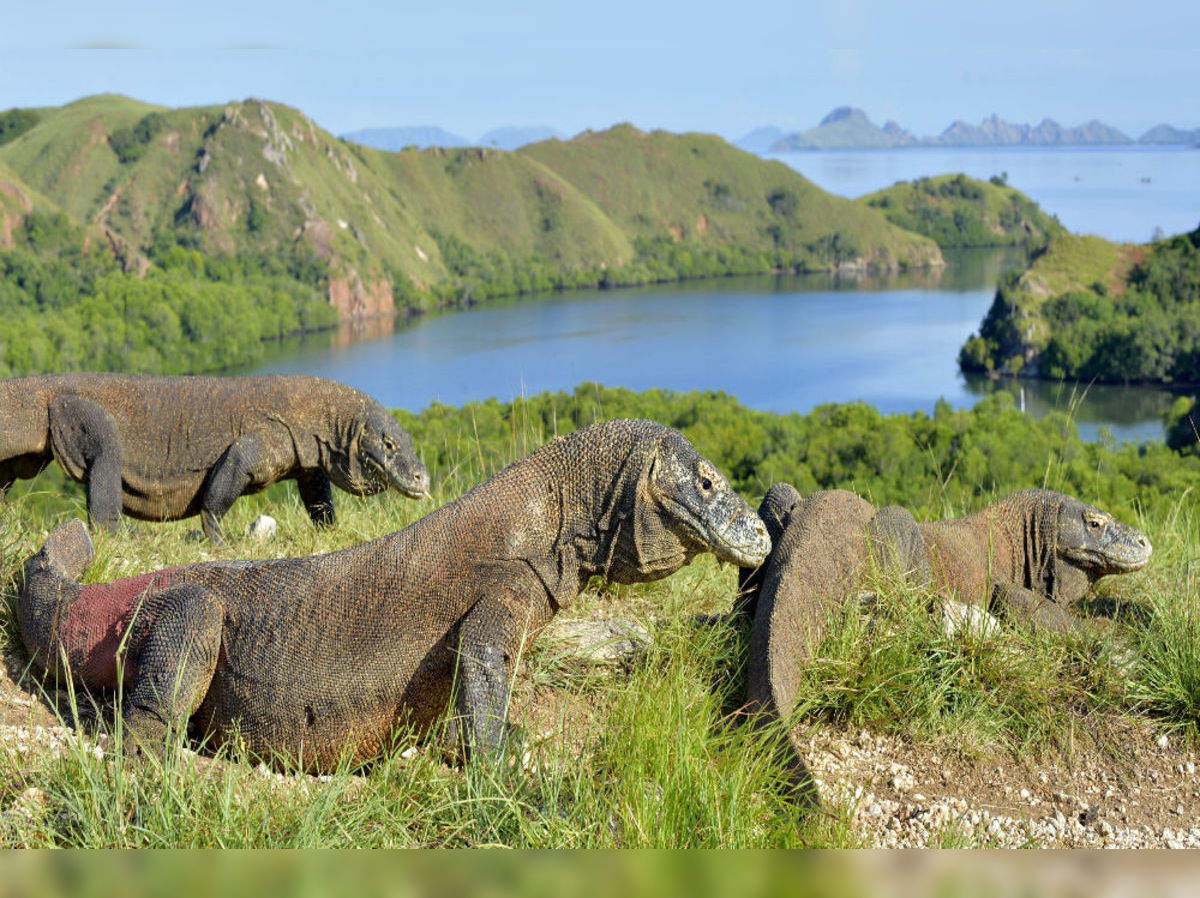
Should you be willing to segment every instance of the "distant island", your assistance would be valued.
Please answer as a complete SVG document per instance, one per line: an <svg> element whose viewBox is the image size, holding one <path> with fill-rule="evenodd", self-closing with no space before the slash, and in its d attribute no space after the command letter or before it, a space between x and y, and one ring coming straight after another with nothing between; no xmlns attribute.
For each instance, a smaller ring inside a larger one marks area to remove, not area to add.
<svg viewBox="0 0 1200 898"><path fill-rule="evenodd" d="M894 149L922 147L1065 147L1142 145L1147 146L1200 146L1200 128L1185 129L1166 124L1157 125L1135 140L1117 128L1094 119L1075 126L1064 126L1048 118L1035 125L1009 122L993 114L976 125L957 119L937 136L918 137L895 121L887 121L880 127L861 109L843 105L831 111L815 128L787 134L772 126L760 127L746 134L736 145L755 153L815 150L871 149Z"/></svg>
<svg viewBox="0 0 1200 898"><path fill-rule="evenodd" d="M516 126L506 126L493 129L485 133L476 141L437 126L405 126L361 129L340 135L341 139L375 149L394 152L409 148L423 149L436 148L459 148L475 146L512 151L533 143L564 137L558 130L543 126L522 127Z"/></svg>

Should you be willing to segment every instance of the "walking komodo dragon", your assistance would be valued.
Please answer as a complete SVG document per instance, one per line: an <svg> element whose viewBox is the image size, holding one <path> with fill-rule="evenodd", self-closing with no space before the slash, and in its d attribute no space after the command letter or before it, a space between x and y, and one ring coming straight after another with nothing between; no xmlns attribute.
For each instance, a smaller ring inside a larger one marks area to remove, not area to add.
<svg viewBox="0 0 1200 898"><path fill-rule="evenodd" d="M200 514L205 534L215 543L222 542L220 520L240 495L258 492L281 480L296 479L303 503L315 524L334 523L331 483L356 495L372 495L393 487L411 498L428 494L429 477L405 431L374 399L343 384L308 376L236 377L153 377L82 373L18 378L0 382L0 495L17 479L34 477L54 459L71 478L86 484L88 515L94 525L110 528L118 523L121 511L145 521L173 520Z"/></svg>
<svg viewBox="0 0 1200 898"><path fill-rule="evenodd" d="M140 743L160 744L166 727L192 720L194 734L221 742L235 731L257 756L288 759L310 770L327 769L343 757L359 762L380 752L404 722L424 729L448 707L452 682L457 682L456 725L469 750L491 751L501 743L510 678L525 639L576 597L592 575L623 584L666 577L705 550L742 567L763 562L771 546L761 520L681 434L649 421L612 421L560 437L461 497L397 533L333 554L282 560L199 564L88 587L77 580L93 556L86 529L79 520L60 526L26 565L17 598L22 640L38 666L94 689L117 684L119 643L129 632L122 676L128 684L122 719Z"/></svg>
<svg viewBox="0 0 1200 898"><path fill-rule="evenodd" d="M810 663L829 622L870 571L930 587L937 595L996 611L1017 622L1059 633L1078 631L1081 625L1070 608L1103 576L1135 571L1147 563L1153 550L1146 536L1100 510L1064 494L1046 490L1021 491L974 514L941 522L917 523L907 510L895 506L879 510L853 493L838 490L815 493L802 500L789 484L773 486L760 511L774 540L771 556L755 576L742 575L743 589L734 606L753 622L747 676L747 699L750 709L766 713L766 719L787 714L794 708L802 669Z"/></svg>

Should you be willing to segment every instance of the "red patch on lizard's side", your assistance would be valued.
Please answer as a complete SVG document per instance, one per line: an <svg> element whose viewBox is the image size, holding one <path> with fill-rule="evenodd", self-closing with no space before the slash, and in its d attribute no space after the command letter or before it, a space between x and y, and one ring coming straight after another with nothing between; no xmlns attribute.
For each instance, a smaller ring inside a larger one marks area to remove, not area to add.
<svg viewBox="0 0 1200 898"><path fill-rule="evenodd" d="M117 684L117 654L130 624L136 624L136 630L126 642L124 680L128 686L136 671L135 662L143 639L152 620L144 604L144 598L172 586L181 568L176 567L111 582L84 586L78 599L69 606L58 627L60 643L67 647L75 678L95 688L115 688Z"/></svg>

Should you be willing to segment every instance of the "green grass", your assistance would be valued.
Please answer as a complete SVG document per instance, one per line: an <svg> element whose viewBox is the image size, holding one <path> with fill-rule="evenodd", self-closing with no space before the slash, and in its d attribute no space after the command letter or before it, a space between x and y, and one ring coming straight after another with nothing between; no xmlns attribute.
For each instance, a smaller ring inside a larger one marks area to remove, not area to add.
<svg viewBox="0 0 1200 898"><path fill-rule="evenodd" d="M1102 284L1106 289L1113 290L1123 286L1124 263L1130 247L1090 235L1074 235L1066 234L1057 239L1045 254L1041 255L1021 278L1019 287L1037 299L1041 299L1073 290L1089 288L1096 284Z"/></svg>
<svg viewBox="0 0 1200 898"><path fill-rule="evenodd" d="M738 724L739 671L744 634L693 624L694 615L727 610L733 576L705 558L663 583L587 592L576 612L641 620L654 634L653 648L629 673L564 675L561 661L534 650L517 680L512 715L525 740L500 768L447 766L435 744L404 737L390 754L364 772L340 771L324 782L267 775L228 750L218 756L229 763L198 763L190 753L169 752L165 765L124 761L111 739L102 758L79 740L58 759L0 749L0 804L7 806L32 788L45 797L43 810L31 816L6 815L0 833L7 844L102 846L508 846L560 847L853 845L842 807L808 818L788 802L770 741ZM1066 751L1091 742L1096 719L1147 718L1157 727L1195 734L1200 695L1195 576L1176 585L1200 546L1191 506L1181 502L1172 518L1142 522L1158 546L1153 570L1110 589L1150 614L1111 638L1135 649L1138 661L1128 681L1095 660L1096 648L1009 630L992 642L946 637L923 595L876 584L881 600L873 627L857 614L839 621L803 682L797 720L802 732L832 726L899 734L918 745L971 758ZM428 508L396 498L373 501L337 497L342 523L334 533L315 534L295 498L287 494L240 502L228 519L228 533L242 534L259 506L279 516L281 541L268 547L239 538L219 552L184 538L189 522L98 538L98 557L87 579L100 580L207 557L263 557L333 549L402 525ZM51 523L30 510L28 497L5 509L0 525L8 576ZM950 843L981 844L982 834L946 833ZM67 724L74 722L69 695L53 694ZM101 702L103 726L115 728L109 705Z"/></svg>
<svg viewBox="0 0 1200 898"><path fill-rule="evenodd" d="M786 166L742 152L713 136L641 132L629 126L534 145L513 153L477 148L386 153L341 141L292 108L260 100L171 110L116 96L96 96L27 117L0 148L0 313L13 319L14 338L0 342L0 375L12 376L64 369L119 370L140 373L197 373L250 364L262 353L261 342L283 333L329 327L333 318L458 307L502 296L778 271L925 268L942 264L939 248L927 238L896 228L875 210L826 193ZM230 309L230 321L203 310L208 306ZM103 279L95 275L102 258L110 270ZM313 306L326 297L338 310Z"/></svg>
<svg viewBox="0 0 1200 898"><path fill-rule="evenodd" d="M711 135L643 132L628 124L597 132L588 131L569 141L550 140L522 148L518 154L536 159L580 188L596 205L629 234L646 239L673 239L709 246L729 244L768 251L779 250L798 258L807 258L813 269L856 259L887 266L921 266L941 258L927 240L895 228L874 211L825 192L783 163L762 160Z"/></svg>

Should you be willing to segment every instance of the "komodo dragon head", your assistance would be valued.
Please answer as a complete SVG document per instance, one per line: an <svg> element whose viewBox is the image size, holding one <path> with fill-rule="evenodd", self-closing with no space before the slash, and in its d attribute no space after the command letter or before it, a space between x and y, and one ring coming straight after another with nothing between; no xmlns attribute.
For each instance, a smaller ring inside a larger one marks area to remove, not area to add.
<svg viewBox="0 0 1200 898"><path fill-rule="evenodd" d="M675 431L662 427L655 449L626 487L618 511L619 525L606 572L608 579L620 582L640 582L668 575L702 552L711 551L721 560L745 567L756 567L764 561L772 545L762 520L734 490L711 462L701 456L688 440Z"/></svg>
<svg viewBox="0 0 1200 898"><path fill-rule="evenodd" d="M1114 519L1112 515L1068 496L1061 495L1058 512L1057 554L1060 559L1085 572L1092 582L1102 576L1126 573L1140 569L1150 560L1152 547L1147 537L1139 531Z"/></svg>
<svg viewBox="0 0 1200 898"><path fill-rule="evenodd" d="M377 494L391 487L411 498L423 498L429 494L430 478L428 471L417 456L411 437L386 410L379 406L370 409L361 420L354 440L349 472L333 472L339 487L354 494L365 495Z"/></svg>

